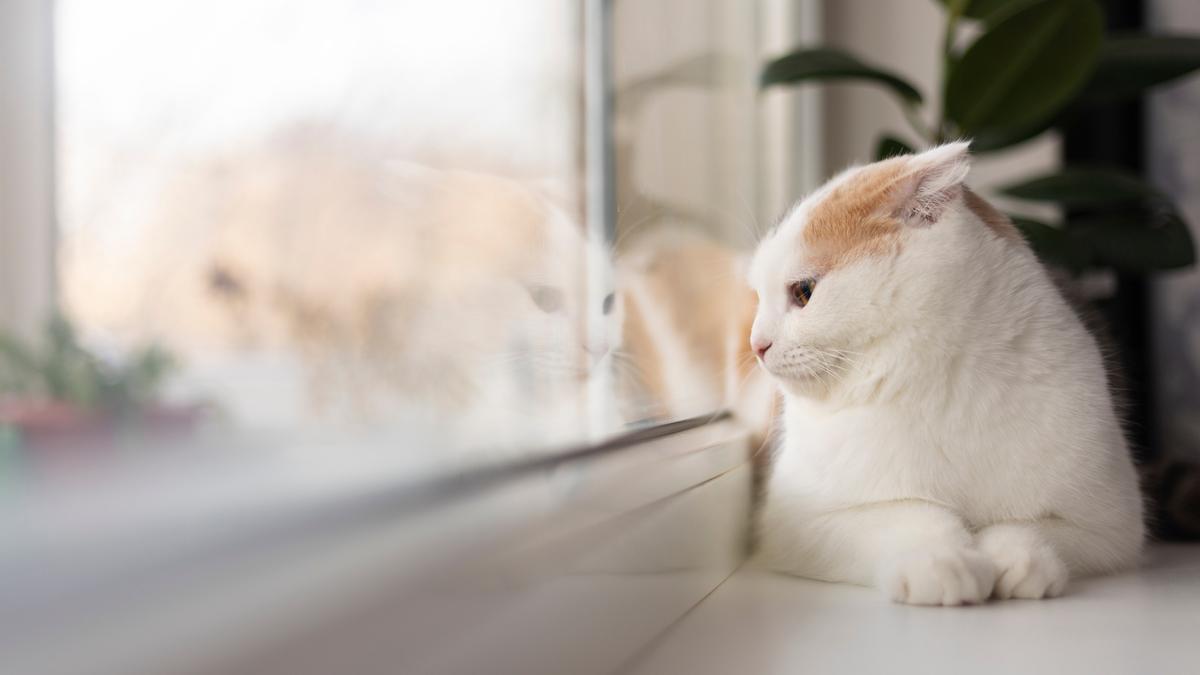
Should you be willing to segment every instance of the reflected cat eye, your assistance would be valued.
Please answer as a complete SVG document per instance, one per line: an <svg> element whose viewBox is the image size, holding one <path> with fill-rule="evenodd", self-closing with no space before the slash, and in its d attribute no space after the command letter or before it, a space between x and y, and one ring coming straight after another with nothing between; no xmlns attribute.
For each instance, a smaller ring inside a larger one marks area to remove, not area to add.
<svg viewBox="0 0 1200 675"><path fill-rule="evenodd" d="M529 295L538 308L546 313L554 313L559 311L563 308L564 302L563 292L553 287L545 285L535 285L528 288Z"/></svg>

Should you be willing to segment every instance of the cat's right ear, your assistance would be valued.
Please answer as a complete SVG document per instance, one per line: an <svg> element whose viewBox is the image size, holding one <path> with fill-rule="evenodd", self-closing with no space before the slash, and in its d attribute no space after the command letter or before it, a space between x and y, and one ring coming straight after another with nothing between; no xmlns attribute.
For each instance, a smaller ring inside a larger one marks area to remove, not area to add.
<svg viewBox="0 0 1200 675"><path fill-rule="evenodd" d="M907 158L907 170L898 188L896 204L894 215L907 225L926 227L938 221L947 206L962 193L963 182L970 170L969 141L961 141L942 145Z"/></svg>

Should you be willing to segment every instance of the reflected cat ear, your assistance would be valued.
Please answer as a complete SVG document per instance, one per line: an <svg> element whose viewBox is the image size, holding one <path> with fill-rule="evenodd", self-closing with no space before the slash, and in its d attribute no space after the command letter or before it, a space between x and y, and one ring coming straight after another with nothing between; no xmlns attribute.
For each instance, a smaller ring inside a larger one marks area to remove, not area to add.
<svg viewBox="0 0 1200 675"><path fill-rule="evenodd" d="M902 181L897 196L897 207L894 215L908 225L926 227L938 221L948 204L962 194L963 182L970 170L969 141L960 141L939 146L906 159L909 169Z"/></svg>

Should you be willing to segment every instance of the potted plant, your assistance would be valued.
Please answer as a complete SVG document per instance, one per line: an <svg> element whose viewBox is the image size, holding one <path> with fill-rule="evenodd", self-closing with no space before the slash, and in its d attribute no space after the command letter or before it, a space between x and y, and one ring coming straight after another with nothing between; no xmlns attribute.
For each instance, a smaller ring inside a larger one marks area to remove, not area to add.
<svg viewBox="0 0 1200 675"><path fill-rule="evenodd" d="M942 84L934 101L900 76L843 51L822 47L804 47L767 63L760 79L764 87L834 80L858 80L876 84L894 94L916 136L926 145L962 137L973 139L972 152L983 156L1027 141L1066 124L1092 107L1135 98L1149 89L1200 69L1200 36L1131 34L1105 34L1102 8L1096 0L940 0L946 8L941 49L944 62ZM1066 166L1060 170L1000 187L999 192L1017 200L1061 205L1067 213L1063 222L1054 225L1022 217L1012 218L1038 254L1047 262L1075 274L1098 269L1144 272L1191 266L1196 256L1189 229L1168 196L1133 173L1110 166ZM877 159L913 151L897 134L884 132L877 141ZM983 31L964 47L960 35L964 18L975 21ZM938 113L930 126L922 114L931 104Z"/></svg>
<svg viewBox="0 0 1200 675"><path fill-rule="evenodd" d="M68 445L110 445L125 434L187 430L198 419L200 406L167 406L158 401L158 392L165 379L174 369L174 359L161 348L153 346L139 349L120 361L106 361L81 345L71 324L60 315L49 320L40 339L30 342L0 331L0 441L32 448Z"/></svg>

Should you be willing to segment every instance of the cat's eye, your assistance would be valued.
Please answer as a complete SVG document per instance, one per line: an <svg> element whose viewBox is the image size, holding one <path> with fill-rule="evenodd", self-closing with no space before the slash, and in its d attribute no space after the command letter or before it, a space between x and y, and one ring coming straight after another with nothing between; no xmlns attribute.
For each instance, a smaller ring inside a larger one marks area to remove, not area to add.
<svg viewBox="0 0 1200 675"><path fill-rule="evenodd" d="M531 298L537 307L545 313L555 313L562 310L564 303L564 299L562 291L556 288L550 286L538 284L529 287L528 291Z"/></svg>
<svg viewBox="0 0 1200 675"><path fill-rule="evenodd" d="M605 316L611 313L615 304L615 293L610 293L602 300L602 311Z"/></svg>
<svg viewBox="0 0 1200 675"><path fill-rule="evenodd" d="M789 295L792 302L799 307L805 307L810 300L816 284L816 279L807 279L794 282L789 286Z"/></svg>

